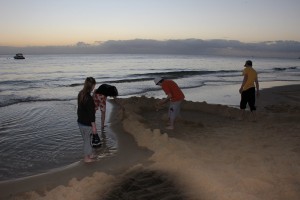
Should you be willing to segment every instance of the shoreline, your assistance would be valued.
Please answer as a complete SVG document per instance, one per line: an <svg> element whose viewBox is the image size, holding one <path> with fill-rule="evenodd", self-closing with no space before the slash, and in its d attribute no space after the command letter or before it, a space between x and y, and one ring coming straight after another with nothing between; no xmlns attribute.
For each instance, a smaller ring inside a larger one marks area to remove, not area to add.
<svg viewBox="0 0 300 200"><path fill-rule="evenodd" d="M108 124L106 128L106 132L112 132L116 135L118 142L118 149L116 154L110 157L106 157L92 163L86 164L81 160L66 166L54 169L48 172L27 177L3 181L0 182L0 199L7 199L12 196L35 190L39 193L43 193L51 190L60 185L64 185L67 186L72 179L81 180L87 177L95 176L95 173L100 172L107 174L116 174L121 173L134 165L145 162L147 158L151 155L150 151L144 148L139 148L131 135L123 131L121 125L121 120L117 114L117 106L113 105ZM135 156L128 159L127 154L134 154ZM112 124L111 121L115 121Z"/></svg>
<svg viewBox="0 0 300 200"><path fill-rule="evenodd" d="M118 117L115 106L110 121L116 121L110 124L111 129L116 133L118 140L118 151L116 156L101 160L94 165L87 165L79 164L58 172L52 172L45 175L39 175L14 183L0 184L0 198L9 197L14 197L16 193L21 193L20 199L25 196L29 199L50 199L65 194L65 199L80 199L71 197L75 194L84 193L84 188L92 187L93 193L85 199L98 199L109 191L127 171L138 169L166 172L189 199L270 199L274 198L291 199L298 199L300 188L296 181L300 179L300 150L298 145L300 141L298 120L300 111L300 85L290 85L261 90L258 108L258 123L246 121L238 122L236 119L239 109L217 104L208 104L204 102L185 102L182 107L182 114L183 118L178 121L174 131L164 130L164 123L166 119L166 109L158 112L152 110L157 99L142 97L133 97L126 99L121 99L126 108L124 116ZM84 183L83 189L78 189L79 185ZM84 170L84 174L79 173Z"/></svg>

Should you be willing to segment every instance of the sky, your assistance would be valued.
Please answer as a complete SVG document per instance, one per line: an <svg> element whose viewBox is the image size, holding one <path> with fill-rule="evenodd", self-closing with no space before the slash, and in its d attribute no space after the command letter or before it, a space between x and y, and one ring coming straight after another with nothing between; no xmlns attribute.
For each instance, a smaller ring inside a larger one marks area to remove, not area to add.
<svg viewBox="0 0 300 200"><path fill-rule="evenodd" d="M284 40L300 41L300 0L294 0L48 0L0 0L0 46L12 46L16 47L33 46L55 46L74 45L80 43L94 44L112 40L124 40L147 39L163 41L168 40L182 40L191 38L205 40L219 39L226 40L236 40L247 43Z"/></svg>

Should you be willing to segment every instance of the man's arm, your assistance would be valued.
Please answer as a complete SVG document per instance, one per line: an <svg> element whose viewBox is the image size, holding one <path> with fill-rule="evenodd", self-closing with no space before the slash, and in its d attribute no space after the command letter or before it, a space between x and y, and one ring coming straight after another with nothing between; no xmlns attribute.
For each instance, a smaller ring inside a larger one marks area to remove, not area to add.
<svg viewBox="0 0 300 200"><path fill-rule="evenodd" d="M244 85L245 85L248 79L248 75L246 74L245 73L244 77L241 87L239 90L240 93L242 93Z"/></svg>
<svg viewBox="0 0 300 200"><path fill-rule="evenodd" d="M172 97L172 95L170 93L166 95L168 96L160 102L163 102L161 103L162 105L168 102L169 102Z"/></svg>
<svg viewBox="0 0 300 200"><path fill-rule="evenodd" d="M158 102L157 106L161 106L165 104L170 101L170 100L172 97L172 95L171 94L167 94L167 97Z"/></svg>
<svg viewBox="0 0 300 200"><path fill-rule="evenodd" d="M258 78L255 79L256 91L256 95L259 96L259 83Z"/></svg>

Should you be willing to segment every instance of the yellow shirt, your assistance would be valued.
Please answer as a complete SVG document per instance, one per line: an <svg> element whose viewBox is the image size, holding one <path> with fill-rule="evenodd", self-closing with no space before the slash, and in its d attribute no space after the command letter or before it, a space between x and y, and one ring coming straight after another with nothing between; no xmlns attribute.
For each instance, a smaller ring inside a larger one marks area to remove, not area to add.
<svg viewBox="0 0 300 200"><path fill-rule="evenodd" d="M250 88L255 87L254 83L257 78L257 72L251 67L245 67L244 71L243 69L243 74L244 76L247 75L247 80L243 88L243 91L248 90Z"/></svg>

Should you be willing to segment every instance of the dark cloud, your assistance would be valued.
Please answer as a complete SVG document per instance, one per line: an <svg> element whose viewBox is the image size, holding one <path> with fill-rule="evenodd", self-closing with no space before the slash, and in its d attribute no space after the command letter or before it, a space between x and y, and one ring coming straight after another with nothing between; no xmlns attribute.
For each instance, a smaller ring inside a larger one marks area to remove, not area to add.
<svg viewBox="0 0 300 200"><path fill-rule="evenodd" d="M75 45L78 47L87 47L92 46L90 44L82 42L79 42Z"/></svg>
<svg viewBox="0 0 300 200"><path fill-rule="evenodd" d="M88 44L83 42L79 42L75 45L65 46L44 46L22 47L16 47L0 46L0 54L4 54L6 55L13 54L20 52L27 54L100 54L175 54L198 55L217 55L238 56L271 57L299 58L300 54L300 42L296 41L270 41L255 43L245 43L234 40L223 40L219 39L211 40L191 39L179 40L168 40L162 41L154 40L137 39L133 40L111 40L104 42L98 41L93 44Z"/></svg>

